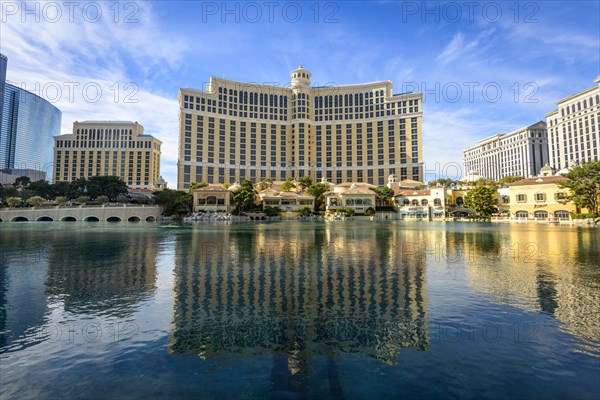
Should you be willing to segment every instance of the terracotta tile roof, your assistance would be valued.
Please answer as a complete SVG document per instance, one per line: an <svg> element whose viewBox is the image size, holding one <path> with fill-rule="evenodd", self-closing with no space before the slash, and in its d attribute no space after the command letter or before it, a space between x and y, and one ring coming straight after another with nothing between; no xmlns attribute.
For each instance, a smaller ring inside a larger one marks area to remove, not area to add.
<svg viewBox="0 0 600 400"><path fill-rule="evenodd" d="M510 187L513 186L529 185L544 184L556 184L564 182L568 179L564 177L559 175L553 175L551 176L535 177L523 179L506 185Z"/></svg>
<svg viewBox="0 0 600 400"><path fill-rule="evenodd" d="M427 189L422 189L424 190L399 190L394 192L395 196L403 196L407 197L414 196L430 196L431 194L431 190Z"/></svg>
<svg viewBox="0 0 600 400"><path fill-rule="evenodd" d="M195 193L197 191L227 191L229 190L223 187L224 186L216 185L210 185L203 187L194 189Z"/></svg>

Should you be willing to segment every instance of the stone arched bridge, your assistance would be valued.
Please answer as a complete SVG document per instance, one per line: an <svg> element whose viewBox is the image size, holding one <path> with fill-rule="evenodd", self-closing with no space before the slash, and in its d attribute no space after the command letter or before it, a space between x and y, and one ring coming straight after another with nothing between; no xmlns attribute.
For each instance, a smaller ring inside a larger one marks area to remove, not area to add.
<svg viewBox="0 0 600 400"><path fill-rule="evenodd" d="M159 206L134 205L106 205L102 206L63 206L22 208L0 209L0 222L55 221L77 221L98 222L102 221L111 222L117 222L126 221L133 222L146 221L150 222L155 221L160 218L161 210Z"/></svg>

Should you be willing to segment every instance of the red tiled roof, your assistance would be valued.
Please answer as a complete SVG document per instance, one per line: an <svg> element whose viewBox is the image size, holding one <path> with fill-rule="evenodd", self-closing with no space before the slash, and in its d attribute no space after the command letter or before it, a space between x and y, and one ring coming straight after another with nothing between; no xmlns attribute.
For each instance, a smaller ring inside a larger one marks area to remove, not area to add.
<svg viewBox="0 0 600 400"><path fill-rule="evenodd" d="M422 189L424 190L400 190L395 192L395 196L407 196L405 197L414 196L427 196L431 195L431 190L427 189Z"/></svg>
<svg viewBox="0 0 600 400"><path fill-rule="evenodd" d="M556 184L564 182L568 179L564 177L559 175L553 175L551 176L535 177L523 179L506 185L510 187L513 186L529 185L544 184Z"/></svg>

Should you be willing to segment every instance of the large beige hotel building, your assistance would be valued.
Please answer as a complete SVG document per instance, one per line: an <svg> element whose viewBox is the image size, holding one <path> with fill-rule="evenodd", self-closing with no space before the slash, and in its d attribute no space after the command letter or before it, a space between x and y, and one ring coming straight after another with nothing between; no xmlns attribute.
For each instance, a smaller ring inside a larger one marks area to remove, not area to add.
<svg viewBox="0 0 600 400"><path fill-rule="evenodd" d="M292 177L310 176L315 180L325 179L333 184L347 181L364 182L383 186L387 181L387 176L393 173L403 179L423 180L422 149L422 93L392 94L392 81L386 81L335 87L311 87L311 72L301 67L291 72L291 87L252 84L212 77L205 90L182 88L179 92L179 127L178 189L187 189L193 182L220 183L240 181L246 179L256 182L266 179L283 180Z"/></svg>
<svg viewBox="0 0 600 400"><path fill-rule="evenodd" d="M585 161L599 160L600 142L600 75L595 80L596 85L590 88L567 97L557 102L557 109L546 115L548 126L549 143L551 158L550 163L555 169L560 170Z"/></svg>
<svg viewBox="0 0 600 400"><path fill-rule="evenodd" d="M70 181L80 178L88 178L94 176L117 176L124 180L130 188L139 189L151 189L160 175L161 141L150 135L144 134L144 129L142 125L136 122L122 121L91 121L79 122L73 123L73 133L55 137L54 158L54 181Z"/></svg>

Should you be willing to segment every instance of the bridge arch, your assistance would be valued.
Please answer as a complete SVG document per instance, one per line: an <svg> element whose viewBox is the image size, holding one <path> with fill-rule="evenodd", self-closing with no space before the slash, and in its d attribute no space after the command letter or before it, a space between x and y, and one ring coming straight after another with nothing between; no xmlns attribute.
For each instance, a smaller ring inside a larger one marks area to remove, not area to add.
<svg viewBox="0 0 600 400"><path fill-rule="evenodd" d="M123 220L120 217L116 216L111 216L106 219L107 222L120 222Z"/></svg>
<svg viewBox="0 0 600 400"><path fill-rule="evenodd" d="M157 219L153 216L149 216L146 218L146 222L155 222L156 220Z"/></svg>
<svg viewBox="0 0 600 400"><path fill-rule="evenodd" d="M128 218L128 222L140 222L140 217L136 216L132 216Z"/></svg>
<svg viewBox="0 0 600 400"><path fill-rule="evenodd" d="M50 222L54 221L54 219L48 216L41 216L36 219L36 221L43 222Z"/></svg>
<svg viewBox="0 0 600 400"><path fill-rule="evenodd" d="M73 222L78 220L75 217L71 216L65 216L61 218L60 221Z"/></svg>
<svg viewBox="0 0 600 400"><path fill-rule="evenodd" d="M28 222L30 221L27 217L21 216L16 216L11 219L11 222Z"/></svg>
<svg viewBox="0 0 600 400"><path fill-rule="evenodd" d="M101 220L97 217L95 216L89 216L84 218L84 221L89 222L98 222Z"/></svg>

